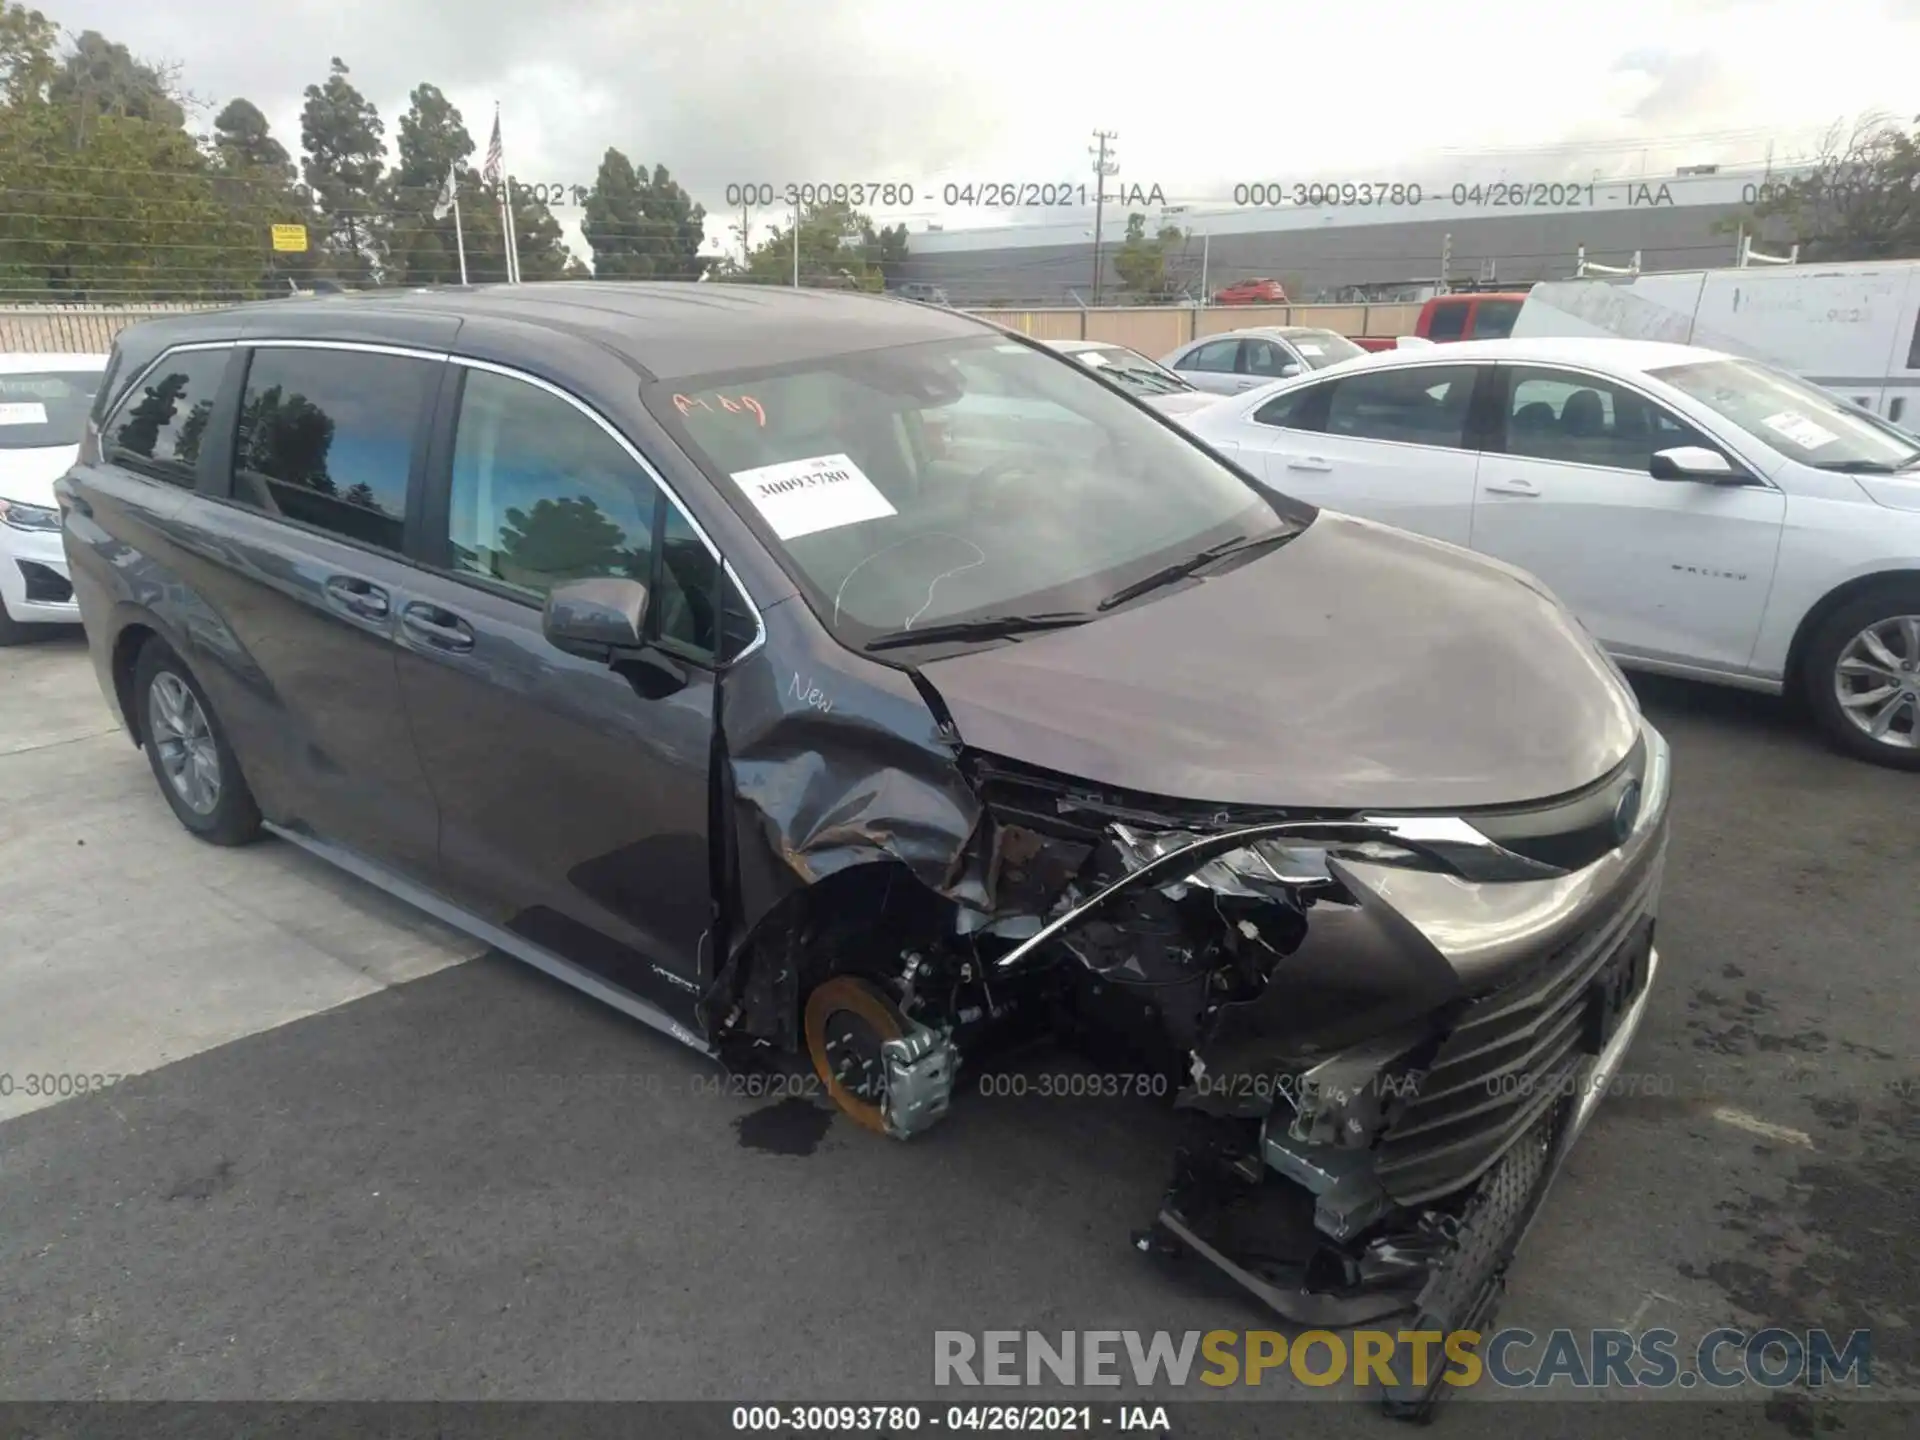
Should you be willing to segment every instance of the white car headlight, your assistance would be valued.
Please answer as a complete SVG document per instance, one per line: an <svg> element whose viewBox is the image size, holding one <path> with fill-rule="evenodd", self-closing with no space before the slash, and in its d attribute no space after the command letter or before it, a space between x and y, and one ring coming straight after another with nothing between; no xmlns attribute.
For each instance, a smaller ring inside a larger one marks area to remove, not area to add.
<svg viewBox="0 0 1920 1440"><path fill-rule="evenodd" d="M61 527L60 513L57 509L8 500L0 498L0 522L14 529L24 531L58 531Z"/></svg>

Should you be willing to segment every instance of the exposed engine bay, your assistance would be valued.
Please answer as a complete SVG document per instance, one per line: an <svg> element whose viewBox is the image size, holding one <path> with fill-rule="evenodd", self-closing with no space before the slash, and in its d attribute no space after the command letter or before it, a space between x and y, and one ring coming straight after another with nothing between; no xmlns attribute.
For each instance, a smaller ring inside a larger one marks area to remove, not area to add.
<svg viewBox="0 0 1920 1440"><path fill-rule="evenodd" d="M1568 872L1451 819L1223 812L1108 793L1017 763L966 753L961 767L982 808L968 843L937 890L895 865L840 876L839 901L776 933L780 954L740 967L735 1004L718 1031L723 1054L803 1053L839 1109L871 1132L904 1139L924 1132L949 1111L963 1067L1006 1046L1051 1039L1106 1067L1162 1075L1186 1129L1161 1209L1134 1238L1148 1257L1208 1264L1296 1323L1349 1326L1409 1313L1419 1329L1464 1329L1485 1321L1512 1255L1587 1107L1581 1098L1649 978L1661 844L1648 845L1606 906L1550 952L1470 981L1384 893L1381 874L1439 876L1464 891L1564 877ZM1439 1391L1439 1376L1418 1392L1388 1397L1399 1414L1423 1415Z"/></svg>

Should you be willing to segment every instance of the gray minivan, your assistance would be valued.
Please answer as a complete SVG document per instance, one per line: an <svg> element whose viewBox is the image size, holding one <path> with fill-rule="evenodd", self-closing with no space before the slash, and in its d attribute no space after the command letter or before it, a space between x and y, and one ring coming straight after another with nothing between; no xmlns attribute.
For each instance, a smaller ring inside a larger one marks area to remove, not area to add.
<svg viewBox="0 0 1920 1440"><path fill-rule="evenodd" d="M142 323L119 336L77 464L57 486L65 549L101 684L183 826L219 845L279 835L731 1066L794 1066L857 1127L906 1138L946 1113L961 1071L1010 1039L1052 1035L1176 1102L1194 1131L1142 1247L1201 1256L1285 1315L1340 1326L1403 1312L1422 1330L1482 1321L1521 1236L1645 1014L1667 832L1668 752L1620 675L1566 610L1526 575L1447 545L1289 500L1060 354L951 311L813 290L611 284L526 285L284 302ZM1439 1376L1390 1397L1407 1414L1431 1405Z"/></svg>

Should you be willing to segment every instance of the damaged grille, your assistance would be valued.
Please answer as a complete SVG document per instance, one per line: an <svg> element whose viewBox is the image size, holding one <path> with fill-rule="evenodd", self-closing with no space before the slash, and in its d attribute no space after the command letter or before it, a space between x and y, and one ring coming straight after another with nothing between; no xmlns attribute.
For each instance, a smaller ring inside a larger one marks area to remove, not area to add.
<svg viewBox="0 0 1920 1440"><path fill-rule="evenodd" d="M1498 989L1468 1004L1453 1023L1411 1099L1378 1143L1376 1173L1386 1193L1403 1205L1413 1205L1451 1193L1478 1179L1556 1102L1569 1097L1589 1052L1592 987L1613 960L1650 941L1652 921L1647 911L1655 880L1655 846L1620 887L1625 899L1609 908L1601 919Z"/></svg>

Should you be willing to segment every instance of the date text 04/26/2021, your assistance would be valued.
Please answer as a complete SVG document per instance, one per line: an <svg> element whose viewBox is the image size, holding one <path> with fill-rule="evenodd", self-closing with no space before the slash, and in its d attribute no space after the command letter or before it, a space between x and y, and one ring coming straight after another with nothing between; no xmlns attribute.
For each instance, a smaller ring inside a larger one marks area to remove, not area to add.
<svg viewBox="0 0 1920 1440"><path fill-rule="evenodd" d="M1167 1433L1170 1424L1165 1406L1134 1404L1023 1405L1018 1403L939 1406L822 1404L734 1406L730 1426L736 1432L773 1431L790 1434L881 1434L893 1436L924 1431L1047 1433L1089 1434L1104 1431Z"/></svg>

